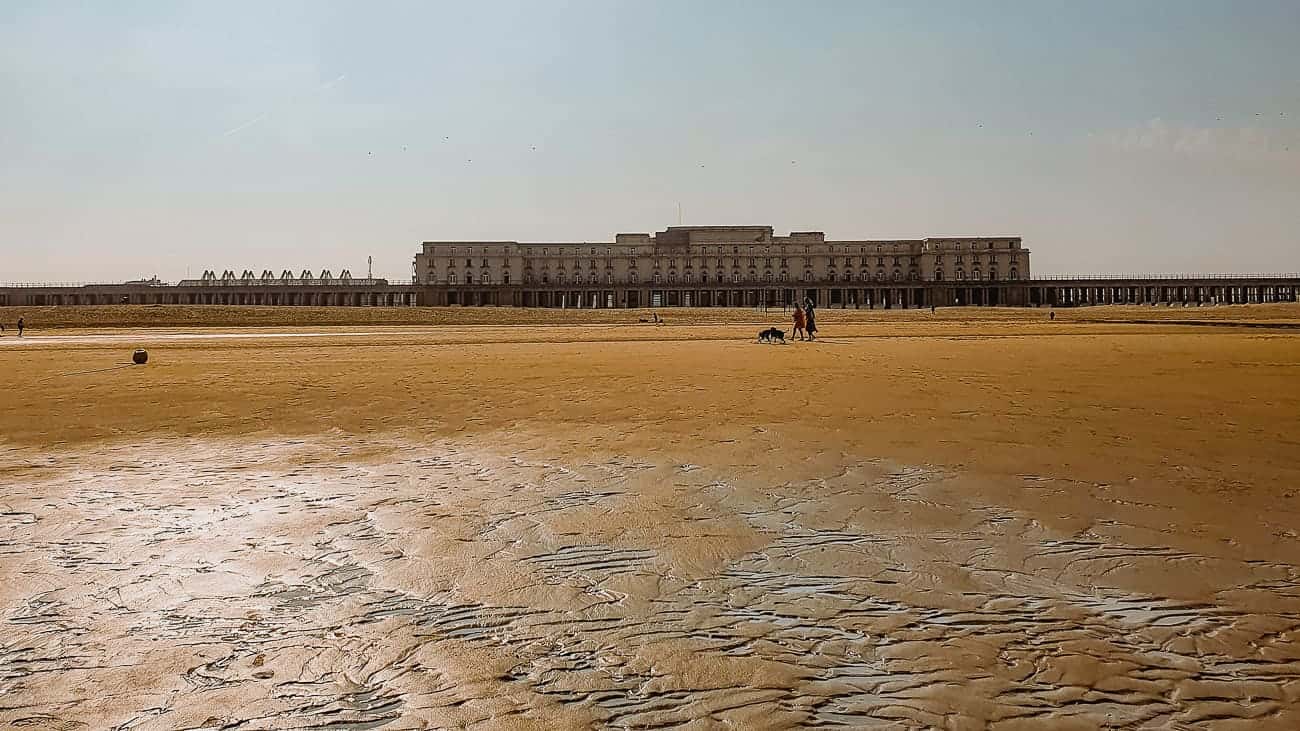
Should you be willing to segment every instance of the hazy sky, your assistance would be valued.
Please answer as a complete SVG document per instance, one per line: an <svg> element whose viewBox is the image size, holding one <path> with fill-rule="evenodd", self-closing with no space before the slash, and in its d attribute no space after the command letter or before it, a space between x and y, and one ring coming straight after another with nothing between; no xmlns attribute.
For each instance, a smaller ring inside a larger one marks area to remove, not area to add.
<svg viewBox="0 0 1300 731"><path fill-rule="evenodd" d="M517 2L23 2L0 0L0 280L113 280L157 273L170 281L208 269L349 269L359 276L373 254L376 274L405 279L420 241L428 239L611 240L614 232L648 232L676 224L679 202L687 224L768 224L786 230L822 230L835 239L1020 233L1039 272L1300 271L1300 1L1063 2Z"/></svg>

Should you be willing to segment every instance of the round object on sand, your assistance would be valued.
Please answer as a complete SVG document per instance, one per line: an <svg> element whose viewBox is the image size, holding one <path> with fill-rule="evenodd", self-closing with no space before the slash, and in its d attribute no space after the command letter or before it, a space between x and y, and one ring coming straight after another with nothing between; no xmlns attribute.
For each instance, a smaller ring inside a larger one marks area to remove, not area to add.
<svg viewBox="0 0 1300 731"><path fill-rule="evenodd" d="M136 349L131 357L134 364L143 364L147 363L149 357L147 351L143 349Z"/></svg>

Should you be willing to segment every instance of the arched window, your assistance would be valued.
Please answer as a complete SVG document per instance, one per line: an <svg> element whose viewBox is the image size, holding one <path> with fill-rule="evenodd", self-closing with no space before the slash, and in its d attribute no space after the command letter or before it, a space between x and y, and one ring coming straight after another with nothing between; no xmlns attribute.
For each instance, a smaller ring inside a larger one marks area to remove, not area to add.
<svg viewBox="0 0 1300 731"><path fill-rule="evenodd" d="M852 272L845 271L842 275L842 281L847 282L852 281Z"/></svg>
<svg viewBox="0 0 1300 731"><path fill-rule="evenodd" d="M549 284L549 277L548 273L544 271L541 276L541 280L542 284Z"/></svg>
<svg viewBox="0 0 1300 731"><path fill-rule="evenodd" d="M1012 280L1018 280L1018 270L1014 267L1009 270L1009 278Z"/></svg>
<svg viewBox="0 0 1300 731"><path fill-rule="evenodd" d="M988 276L989 280L998 280L998 272L996 268L990 268Z"/></svg>
<svg viewBox="0 0 1300 731"><path fill-rule="evenodd" d="M671 271L668 275L668 283L675 283L677 279L676 273Z"/></svg>
<svg viewBox="0 0 1300 731"><path fill-rule="evenodd" d="M502 276L502 283L506 285L510 285L510 276L509 272L505 272Z"/></svg>
<svg viewBox="0 0 1300 731"><path fill-rule="evenodd" d="M807 282L813 282L813 272L810 270L805 270L804 275L804 280Z"/></svg>
<svg viewBox="0 0 1300 731"><path fill-rule="evenodd" d="M629 283L638 283L638 276L635 271L631 271L628 276Z"/></svg>
<svg viewBox="0 0 1300 731"><path fill-rule="evenodd" d="M934 281L943 281L943 269L936 269L934 272Z"/></svg>
<svg viewBox="0 0 1300 731"><path fill-rule="evenodd" d="M661 281L661 275L657 270L652 276L652 280L654 284L659 284Z"/></svg>
<svg viewBox="0 0 1300 731"><path fill-rule="evenodd" d="M882 282L886 280L886 274L884 269L878 269L876 273L876 280Z"/></svg>
<svg viewBox="0 0 1300 731"><path fill-rule="evenodd" d="M978 268L974 268L972 271L972 279L977 280L983 279L982 278L981 270Z"/></svg>
<svg viewBox="0 0 1300 731"><path fill-rule="evenodd" d="M488 273L483 273L480 278L480 283L485 285L490 283L490 277Z"/></svg>
<svg viewBox="0 0 1300 731"><path fill-rule="evenodd" d="M465 275L465 283L468 284L472 284L473 282L472 274L468 272Z"/></svg>
<svg viewBox="0 0 1300 731"><path fill-rule="evenodd" d="M893 272L892 277L894 281L902 281L902 276L901 271L896 268Z"/></svg>
<svg viewBox="0 0 1300 731"><path fill-rule="evenodd" d="M965 280L966 278L964 268L958 267L955 272L957 280Z"/></svg>
<svg viewBox="0 0 1300 731"><path fill-rule="evenodd" d="M613 282L613 274L608 272L606 274L606 284L612 284Z"/></svg>

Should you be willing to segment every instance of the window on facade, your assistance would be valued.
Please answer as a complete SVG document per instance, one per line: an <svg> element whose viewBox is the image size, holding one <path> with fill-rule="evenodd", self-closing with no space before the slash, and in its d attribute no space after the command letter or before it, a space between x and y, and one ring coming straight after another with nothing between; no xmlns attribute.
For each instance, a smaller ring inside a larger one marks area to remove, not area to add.
<svg viewBox="0 0 1300 731"><path fill-rule="evenodd" d="M943 281L943 271L940 269L936 269L934 272L934 281Z"/></svg>
<svg viewBox="0 0 1300 731"><path fill-rule="evenodd" d="M955 273L958 280L965 280L966 276L964 270L958 266Z"/></svg>
<svg viewBox="0 0 1300 731"><path fill-rule="evenodd" d="M631 283L638 283L638 274L634 271L630 271L628 277L628 281Z"/></svg>
<svg viewBox="0 0 1300 731"><path fill-rule="evenodd" d="M805 281L809 282L813 281L813 274L811 270L805 270L804 277Z"/></svg>
<svg viewBox="0 0 1300 731"><path fill-rule="evenodd" d="M976 280L980 280L982 277L980 269L976 268L972 270L972 279Z"/></svg>
<svg viewBox="0 0 1300 731"><path fill-rule="evenodd" d="M542 251L542 255L544 256L548 256L548 250L547 248L543 248Z"/></svg>
<svg viewBox="0 0 1300 731"><path fill-rule="evenodd" d="M557 284L565 284L565 273L561 272L557 274L556 280Z"/></svg>
<svg viewBox="0 0 1300 731"><path fill-rule="evenodd" d="M467 272L465 276L465 283L468 284L472 284L473 282L472 274L471 274Z"/></svg>
<svg viewBox="0 0 1300 731"><path fill-rule="evenodd" d="M992 281L998 279L998 273L996 268L989 268L988 279Z"/></svg>
<svg viewBox="0 0 1300 731"><path fill-rule="evenodd" d="M876 273L876 277L877 281L885 281L886 277L886 272L882 269L878 269Z"/></svg>
<svg viewBox="0 0 1300 731"><path fill-rule="evenodd" d="M1018 270L1014 267L1009 270L1009 278L1012 280L1018 280Z"/></svg>

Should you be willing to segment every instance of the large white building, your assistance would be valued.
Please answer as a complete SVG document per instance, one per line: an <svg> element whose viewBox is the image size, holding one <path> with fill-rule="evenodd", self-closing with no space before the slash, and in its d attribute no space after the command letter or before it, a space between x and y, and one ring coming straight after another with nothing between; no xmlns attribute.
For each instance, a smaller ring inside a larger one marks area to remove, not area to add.
<svg viewBox="0 0 1300 731"><path fill-rule="evenodd" d="M524 306L620 307L782 304L810 297L823 304L850 306L924 306L949 303L945 297L926 296L930 283L951 283L940 290L976 288L987 304L1004 303L987 285L1022 280L1029 277L1029 254L1017 236L827 241L822 232L796 232L779 237L767 226L681 226L650 234L619 234L610 242L427 241L414 259L415 282L433 290L433 304L490 304Z"/></svg>

